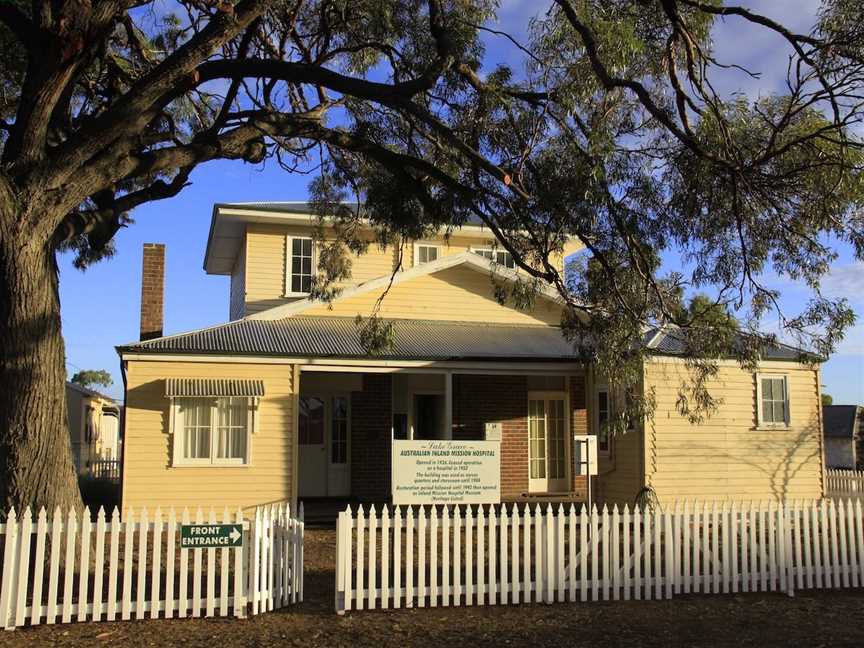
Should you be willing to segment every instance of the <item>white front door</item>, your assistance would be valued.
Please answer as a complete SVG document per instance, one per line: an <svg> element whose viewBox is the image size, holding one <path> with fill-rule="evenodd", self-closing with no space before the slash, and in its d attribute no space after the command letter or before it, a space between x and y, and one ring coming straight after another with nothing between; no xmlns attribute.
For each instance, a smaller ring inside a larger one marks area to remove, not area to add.
<svg viewBox="0 0 864 648"><path fill-rule="evenodd" d="M569 463L566 402L566 395L558 392L529 392L528 413L529 457L529 491L541 493L564 492L569 491Z"/></svg>
<svg viewBox="0 0 864 648"><path fill-rule="evenodd" d="M328 467L327 474L328 482L327 495L333 497L350 495L350 474L349 470L350 460L350 398L346 395L340 394L330 397L328 415L330 435L329 434Z"/></svg>
<svg viewBox="0 0 864 648"><path fill-rule="evenodd" d="M316 396L300 396L299 401L298 424L299 464L299 496L304 497L323 497L327 495L328 456L326 451L327 447L325 435L326 423L325 400Z"/></svg>

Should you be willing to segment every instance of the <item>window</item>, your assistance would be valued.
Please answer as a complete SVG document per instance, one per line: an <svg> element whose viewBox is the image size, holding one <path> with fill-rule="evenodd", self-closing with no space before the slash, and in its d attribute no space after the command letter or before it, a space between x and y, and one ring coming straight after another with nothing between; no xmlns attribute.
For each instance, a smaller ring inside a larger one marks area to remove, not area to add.
<svg viewBox="0 0 864 648"><path fill-rule="evenodd" d="M631 410L634 406L634 403L636 399L636 394L634 388L629 388L624 391L624 396L626 415L626 430L629 432L636 430L637 417L634 417Z"/></svg>
<svg viewBox="0 0 864 648"><path fill-rule="evenodd" d="M238 397L225 397L223 398L177 398L175 405L175 444L174 465L242 465L248 463L248 453L250 425L253 410L250 406L250 399Z"/></svg>
<svg viewBox="0 0 864 648"><path fill-rule="evenodd" d="M331 446L331 463L336 464L346 464L348 453L348 399L344 396L335 396L332 401L332 418L331 425L332 429Z"/></svg>
<svg viewBox="0 0 864 648"><path fill-rule="evenodd" d="M415 244L414 253L414 264L415 266L436 261L440 256L440 247L436 245L419 243Z"/></svg>
<svg viewBox="0 0 864 648"><path fill-rule="evenodd" d="M324 402L321 398L315 397L301 397L299 401L299 432L298 436L300 445L324 445Z"/></svg>
<svg viewBox="0 0 864 648"><path fill-rule="evenodd" d="M291 295L301 295L310 293L314 274L313 252L314 247L312 238L304 237L287 237L286 242L287 257L286 262L286 294Z"/></svg>
<svg viewBox="0 0 864 648"><path fill-rule="evenodd" d="M497 265L512 269L516 268L515 262L511 253L507 251L488 248L479 249L475 248L472 251L496 263Z"/></svg>
<svg viewBox="0 0 864 648"><path fill-rule="evenodd" d="M608 427L610 420L611 408L610 395L607 387L602 387L597 389L596 398L596 430L598 451L603 452L609 452L610 446Z"/></svg>
<svg viewBox="0 0 864 648"><path fill-rule="evenodd" d="M789 422L789 405L787 379L784 375L764 375L757 375L757 394L758 398L757 417L759 426L787 426Z"/></svg>

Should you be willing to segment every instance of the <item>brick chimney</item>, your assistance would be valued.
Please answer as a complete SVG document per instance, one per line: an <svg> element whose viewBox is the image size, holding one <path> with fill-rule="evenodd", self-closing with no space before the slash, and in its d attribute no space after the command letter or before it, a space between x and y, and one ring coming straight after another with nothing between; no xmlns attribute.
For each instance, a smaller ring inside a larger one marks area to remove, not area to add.
<svg viewBox="0 0 864 648"><path fill-rule="evenodd" d="M165 266L165 244L153 243L144 243L143 250L140 322L140 340L144 341L163 336L164 270Z"/></svg>

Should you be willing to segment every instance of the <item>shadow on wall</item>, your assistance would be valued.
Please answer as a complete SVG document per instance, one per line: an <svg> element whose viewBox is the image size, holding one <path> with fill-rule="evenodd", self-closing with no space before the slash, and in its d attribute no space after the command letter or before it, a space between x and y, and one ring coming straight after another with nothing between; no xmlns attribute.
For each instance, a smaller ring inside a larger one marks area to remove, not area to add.
<svg viewBox="0 0 864 648"><path fill-rule="evenodd" d="M798 498L812 497L815 490L821 489L821 427L817 415L813 415L808 424L787 429L756 429L754 424L745 433L737 434L739 450L709 443L690 443L686 447L673 451L677 456L671 455L668 450L664 453L662 443L658 449L660 460L693 461L695 457L711 457L705 461L723 465L728 476L725 480L731 499L764 499L770 496L779 501ZM739 479L750 487L758 485L757 490L764 484L768 490L765 495L737 496L735 481ZM662 479L658 490L661 501L670 501L669 490L662 485L663 471L661 467L654 476ZM753 473L740 476L732 474L737 466L746 467ZM805 473L812 470L814 485L810 486L810 480Z"/></svg>
<svg viewBox="0 0 864 648"><path fill-rule="evenodd" d="M767 468L745 456L738 458L741 462L753 467L769 477L773 496L780 501L786 500L790 495L795 499L795 489L791 488L793 482L806 469L818 471L818 478L821 490L822 457L821 446L822 427L818 415L814 415L808 424L795 433L789 430L776 430L778 434L782 435L783 441L771 442L757 442L753 448L756 454L766 453L773 457L776 453L778 458L775 466ZM766 430L763 434L772 434L773 430Z"/></svg>

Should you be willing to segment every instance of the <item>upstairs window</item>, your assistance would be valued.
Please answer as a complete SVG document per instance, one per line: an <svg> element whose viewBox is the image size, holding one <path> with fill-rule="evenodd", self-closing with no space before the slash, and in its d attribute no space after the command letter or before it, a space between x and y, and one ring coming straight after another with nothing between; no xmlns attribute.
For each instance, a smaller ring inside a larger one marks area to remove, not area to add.
<svg viewBox="0 0 864 648"><path fill-rule="evenodd" d="M287 269L286 284L286 292L289 296L307 294L311 292L314 265L313 261L314 247L312 238L306 237L286 237L286 265Z"/></svg>
<svg viewBox="0 0 864 648"><path fill-rule="evenodd" d="M477 254L486 258L500 266L512 269L517 268L511 252L489 248L474 248L473 251Z"/></svg>
<svg viewBox="0 0 864 648"><path fill-rule="evenodd" d="M787 377L783 375L775 375L757 374L757 418L759 426L772 427L784 427L789 425L789 402Z"/></svg>
<svg viewBox="0 0 864 648"><path fill-rule="evenodd" d="M436 261L440 258L440 248L438 245L422 243L416 243L414 250L414 264L415 266Z"/></svg>

